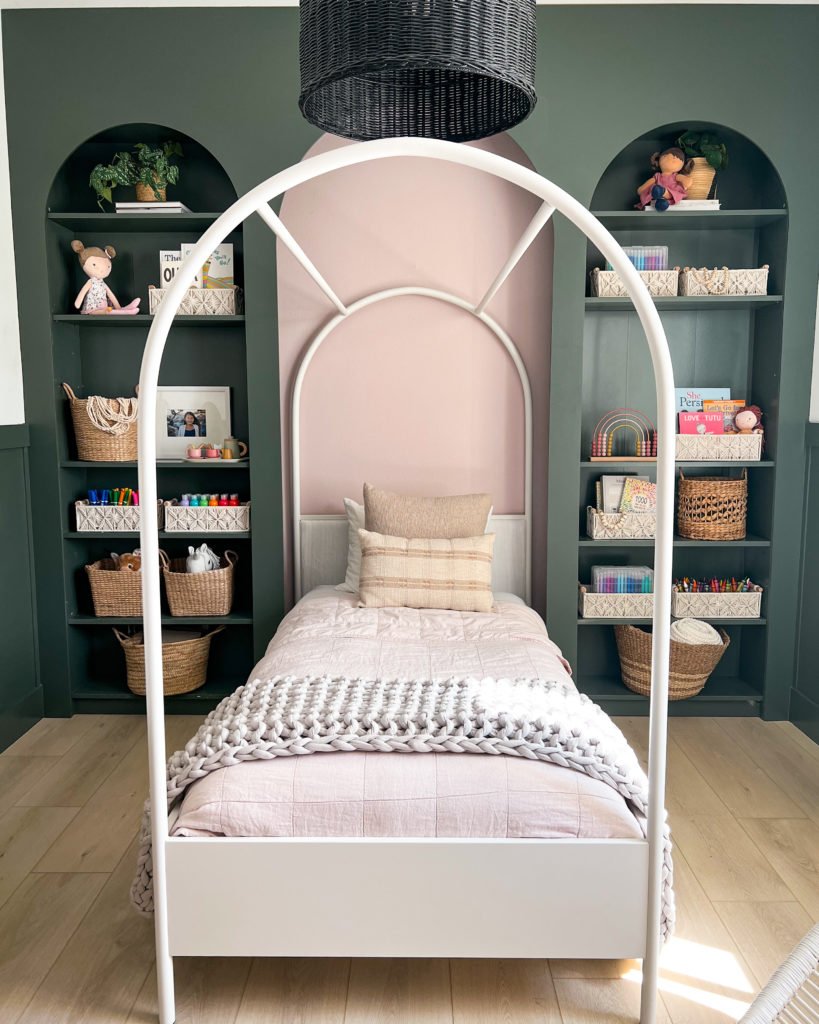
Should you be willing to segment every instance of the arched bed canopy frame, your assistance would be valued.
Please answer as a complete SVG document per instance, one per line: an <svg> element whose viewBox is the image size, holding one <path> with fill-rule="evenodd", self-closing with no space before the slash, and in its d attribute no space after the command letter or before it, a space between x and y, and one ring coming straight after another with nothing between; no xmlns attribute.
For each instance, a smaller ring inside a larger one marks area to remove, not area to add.
<svg viewBox="0 0 819 1024"><path fill-rule="evenodd" d="M149 330L140 372L139 485L142 506L151 509L157 502L156 445L156 392L162 355L173 320L197 269L214 249L249 216L257 212L337 308L338 313L315 338L302 361L297 378L294 407L310 359L332 328L361 307L401 294L425 295L459 306L480 318L500 339L515 362L524 388L527 437L526 514L529 531L531 414L525 371L512 341L486 313L486 307L552 214L558 210L581 230L604 255L623 280L645 332L655 376L658 417L657 514L649 764L649 800L646 829L648 857L639 870L646 885L641 1024L653 1024L656 1015L662 883L674 478L674 400L672 364L662 324L645 285L615 239L587 209L557 186L530 169L481 149L437 140L398 138L361 143L327 152L285 169L242 196L203 234L179 270ZM484 296L476 304L445 292L418 288L395 289L363 297L346 307L268 204L288 190L332 171L370 161L395 157L440 159L494 175L537 195L543 202ZM173 954L169 933L168 853L172 848L174 866L182 873L185 844L210 842L168 837L159 564L157 520L144 514L140 534L143 557L143 594L155 919L160 1024L174 1022ZM231 845L282 842L278 840L215 840L224 869ZM298 468L294 462L294 497L298 494ZM363 841L401 846L401 840ZM515 851L514 841L499 840ZM341 851L344 841L330 840Z"/></svg>

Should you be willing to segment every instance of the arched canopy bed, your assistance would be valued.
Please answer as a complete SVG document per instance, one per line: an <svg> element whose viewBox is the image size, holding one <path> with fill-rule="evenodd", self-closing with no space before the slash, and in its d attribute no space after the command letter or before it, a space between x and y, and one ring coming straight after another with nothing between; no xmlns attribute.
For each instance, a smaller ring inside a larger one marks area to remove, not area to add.
<svg viewBox="0 0 819 1024"><path fill-rule="evenodd" d="M623 279L645 331L655 375L658 417L657 518L648 787L641 802L645 817L643 838L623 839L255 838L189 838L169 835L168 798L174 795L166 768L157 520L142 518L143 591L151 811L150 822L160 1022L174 1021L173 955L543 957L643 957L641 1024L656 1020L658 955L668 916L667 838L664 807L674 481L674 397L671 361L660 318L644 284L614 238L578 201L532 170L480 149L441 141L395 138L357 144L325 153L281 171L240 198L203 235L181 267L150 328L140 374L139 483L142 506L151 508L157 501L155 410L160 363L173 318L198 266L246 217L258 213L329 298L338 312L312 341L299 366L293 397L293 531L297 597L312 585L311 564L327 545L305 543L310 517L301 516L299 489L299 404L301 387L314 354L335 326L363 307L401 295L418 295L456 305L477 317L496 335L517 367L524 393L526 480L524 514L503 526L508 541L498 556L511 588L528 598L531 554L531 409L526 372L512 339L487 313L485 308L555 210L565 216L593 242ZM543 203L484 295L475 300L410 285L343 303L268 204L287 190L324 174L369 161L408 157L452 162L505 179L539 197ZM304 751L349 748L306 744ZM491 753L521 753L502 744ZM548 757L571 766L572 759L561 754ZM374 903L384 915L379 928L373 910Z"/></svg>

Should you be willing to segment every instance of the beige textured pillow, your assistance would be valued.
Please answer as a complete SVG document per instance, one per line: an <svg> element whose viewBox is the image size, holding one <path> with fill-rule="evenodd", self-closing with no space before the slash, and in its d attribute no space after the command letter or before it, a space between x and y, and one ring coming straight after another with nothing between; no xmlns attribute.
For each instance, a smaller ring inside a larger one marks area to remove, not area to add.
<svg viewBox="0 0 819 1024"><path fill-rule="evenodd" d="M365 527L368 531L395 537L416 538L473 538L485 532L491 505L490 494L478 494L437 497L416 497L396 494L380 490L365 482L364 487Z"/></svg>
<svg viewBox="0 0 819 1024"><path fill-rule="evenodd" d="M491 612L493 605L491 586L492 562L495 534L483 534L467 538L407 538L385 535L360 529L359 533L362 555L359 589L359 603L361 607L401 607L483 612Z"/></svg>

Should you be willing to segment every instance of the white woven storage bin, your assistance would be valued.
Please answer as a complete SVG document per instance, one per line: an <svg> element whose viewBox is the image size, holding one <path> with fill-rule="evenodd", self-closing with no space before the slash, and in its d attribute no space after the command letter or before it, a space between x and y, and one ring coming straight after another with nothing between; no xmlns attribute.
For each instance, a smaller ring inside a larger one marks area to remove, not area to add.
<svg viewBox="0 0 819 1024"><path fill-rule="evenodd" d="M650 294L655 297L673 297L678 295L679 275L679 268L669 270L647 271L638 271L639 275L648 288ZM629 294L616 271L604 271L596 268L590 273L591 291L592 296L601 297L629 297Z"/></svg>
<svg viewBox="0 0 819 1024"><path fill-rule="evenodd" d="M656 513L652 512L638 513L607 513L601 512L591 506L587 506L587 534L590 539L597 540L626 539L645 539L654 538L656 530Z"/></svg>
<svg viewBox="0 0 819 1024"><path fill-rule="evenodd" d="M671 613L676 617L715 618L760 618L762 588L753 584L754 590L743 593L684 593L672 591Z"/></svg>
<svg viewBox="0 0 819 1024"><path fill-rule="evenodd" d="M189 288L179 307L177 315L235 315L243 312L243 296L241 288ZM149 286L149 311L152 315L157 311L169 289Z"/></svg>
<svg viewBox="0 0 819 1024"><path fill-rule="evenodd" d="M91 505L87 499L75 501L76 527L78 532L139 532L143 506ZM163 505L161 499L157 504L156 512L158 525L162 529Z"/></svg>
<svg viewBox="0 0 819 1024"><path fill-rule="evenodd" d="M760 461L762 454L762 434L753 434L693 435L676 434L676 461Z"/></svg>
<svg viewBox="0 0 819 1024"><path fill-rule="evenodd" d="M679 294L685 296L725 295L729 296L752 295L767 295L768 264L760 268L730 269L726 267L718 268L684 268L679 275Z"/></svg>
<svg viewBox="0 0 819 1024"><path fill-rule="evenodd" d="M625 619L640 618L650 618L653 614L653 594L600 594L592 592L583 585L578 583L579 593L578 607L580 616L584 618L621 618Z"/></svg>
<svg viewBox="0 0 819 1024"><path fill-rule="evenodd" d="M175 499L165 503L165 532L221 532L225 533L248 532L250 528L250 501L237 506L200 506L194 507L180 506Z"/></svg>

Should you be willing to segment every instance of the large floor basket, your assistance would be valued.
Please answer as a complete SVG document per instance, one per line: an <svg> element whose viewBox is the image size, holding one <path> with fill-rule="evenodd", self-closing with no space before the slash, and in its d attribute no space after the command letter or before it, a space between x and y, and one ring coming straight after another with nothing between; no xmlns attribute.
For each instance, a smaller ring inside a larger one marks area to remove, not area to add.
<svg viewBox="0 0 819 1024"><path fill-rule="evenodd" d="M719 632L723 642L721 646L714 644L686 644L670 641L669 700L679 700L694 696L700 692L730 644L730 638L721 628ZM651 662L653 638L651 633L631 625L614 625L614 627L623 683L632 691L645 696L651 696Z"/></svg>
<svg viewBox="0 0 819 1024"><path fill-rule="evenodd" d="M225 626L220 626L203 636L172 642L163 642L162 653L164 692L166 696L182 694L194 691L203 686L206 680L210 644L212 637L223 630ZM144 696L146 692L145 662L143 636L141 632L129 637L114 627L114 632L125 653L128 688L135 694Z"/></svg>

